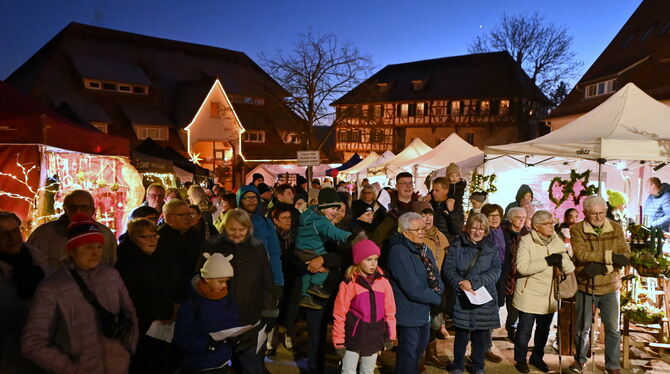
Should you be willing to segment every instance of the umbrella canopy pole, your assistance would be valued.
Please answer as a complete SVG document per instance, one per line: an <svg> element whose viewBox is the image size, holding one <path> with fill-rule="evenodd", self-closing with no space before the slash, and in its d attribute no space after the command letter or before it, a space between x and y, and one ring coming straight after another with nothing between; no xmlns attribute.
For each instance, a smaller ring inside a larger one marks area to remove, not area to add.
<svg viewBox="0 0 670 374"><path fill-rule="evenodd" d="M601 196L602 174L602 168L606 161L604 158L599 158L597 159L598 165L598 195Z"/></svg>

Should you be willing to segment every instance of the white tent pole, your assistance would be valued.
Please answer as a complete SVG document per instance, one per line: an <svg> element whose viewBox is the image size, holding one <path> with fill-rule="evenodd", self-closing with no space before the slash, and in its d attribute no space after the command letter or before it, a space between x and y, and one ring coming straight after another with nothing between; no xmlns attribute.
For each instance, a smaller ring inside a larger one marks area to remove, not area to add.
<svg viewBox="0 0 670 374"><path fill-rule="evenodd" d="M597 159L598 165L598 195L601 196L602 175L602 167L604 163L605 165L606 160L603 158L599 158Z"/></svg>

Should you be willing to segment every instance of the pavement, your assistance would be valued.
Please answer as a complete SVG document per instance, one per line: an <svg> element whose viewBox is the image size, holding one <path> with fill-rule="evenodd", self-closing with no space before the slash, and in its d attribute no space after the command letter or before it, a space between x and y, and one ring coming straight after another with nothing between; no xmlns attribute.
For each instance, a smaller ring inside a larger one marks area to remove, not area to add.
<svg viewBox="0 0 670 374"><path fill-rule="evenodd" d="M280 343L275 357L266 358L266 366L271 374L302 374L307 373L307 367L306 350L307 334L303 323L298 323L298 335L295 342L299 353L292 354ZM486 361L485 372L495 374L520 373L514 368L513 353L513 345L506 337L506 331L502 328L494 331L494 352L503 358L502 362L496 364ZM621 374L658 373L670 373L670 364L661 361L656 353L650 350L633 348L631 352L632 362L632 370L621 370ZM548 343L545 349L545 360L551 369L550 373L572 373L567 367L573 363L573 358L569 356L562 356L562 371L559 371L559 362L557 351L551 346L555 340L555 328L552 328ZM596 374L605 373L604 364L604 348L603 344L597 344L595 350L596 356L595 365L592 365L593 361L589 360L583 374ZM326 367L325 374L332 374L339 373L339 361L334 352L329 337L326 349ZM395 361L395 352L383 352L381 359L383 367L375 370L376 374L384 374L393 373ZM438 353L443 358L453 359L453 336L443 340L438 340ZM425 374L445 373L447 371L428 366ZM645 340L651 337L643 334L636 334L633 339ZM531 373L542 373L542 372L530 365ZM504 321L504 308L501 308L501 321ZM530 347L534 343L531 337Z"/></svg>

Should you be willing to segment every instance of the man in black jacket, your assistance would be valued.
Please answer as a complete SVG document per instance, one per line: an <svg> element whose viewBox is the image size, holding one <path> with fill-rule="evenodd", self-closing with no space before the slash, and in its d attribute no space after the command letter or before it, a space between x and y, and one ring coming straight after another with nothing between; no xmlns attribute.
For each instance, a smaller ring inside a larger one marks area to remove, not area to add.
<svg viewBox="0 0 670 374"><path fill-rule="evenodd" d="M165 223L158 229L159 239L156 251L169 257L178 265L181 279L187 284L197 269L197 263L202 252L202 247L204 240L203 236L192 225L193 216L187 203L181 200L173 199L163 206L163 212L165 219Z"/></svg>
<svg viewBox="0 0 670 374"><path fill-rule="evenodd" d="M447 200L449 185L449 181L444 177L438 177L433 182L433 186L431 203L434 213L434 226L447 237L450 242L462 232L463 222L463 218L455 208L455 204L449 204Z"/></svg>

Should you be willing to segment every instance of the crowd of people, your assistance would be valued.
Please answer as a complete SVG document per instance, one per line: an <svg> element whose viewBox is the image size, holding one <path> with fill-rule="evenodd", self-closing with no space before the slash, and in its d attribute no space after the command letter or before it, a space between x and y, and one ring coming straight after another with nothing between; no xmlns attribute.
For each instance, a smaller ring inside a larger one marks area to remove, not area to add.
<svg viewBox="0 0 670 374"><path fill-rule="evenodd" d="M544 351L558 302L557 279L576 276L576 355L569 369L580 374L588 356L590 319L598 307L605 328L606 366L608 373L619 373L619 309L620 269L627 265L630 254L621 225L612 219L620 217L621 194L612 192L608 201L594 195L583 199L583 222L577 210L567 210L561 223L548 210L534 210L532 189L522 184L515 200L505 208L488 202L485 192L470 193L471 210L464 212L464 196L467 186L457 165L451 164L446 177L434 178L429 195L421 196L415 191L413 175L403 172L395 177L395 190L364 182L355 198L342 186L331 186L299 177L295 186L284 184L269 187L260 175L254 175L253 182L229 194L216 184L210 191L194 183L183 197L179 190L152 183L146 190L145 203L130 214L126 232L117 239L107 227L95 221L94 199L86 190L76 190L65 196L63 216L38 227L24 241L19 218L11 212L0 212L0 371L10 373L52 372L57 373L264 373L264 356L274 356L279 343L295 353L296 325L302 314L308 334L307 353L309 371L323 373L327 345L341 360L342 373L373 373L380 351L394 351L396 374L423 373L427 364L456 373L484 373L485 361L501 362L492 345L492 330L501 327L499 308L506 307L505 330L514 347L515 366L520 373L529 373L529 364L547 373ZM454 335L453 362L438 357L436 339ZM534 346L528 358L528 346L534 329ZM468 343L472 347L468 363L465 356ZM331 327L332 342L326 340Z"/></svg>

